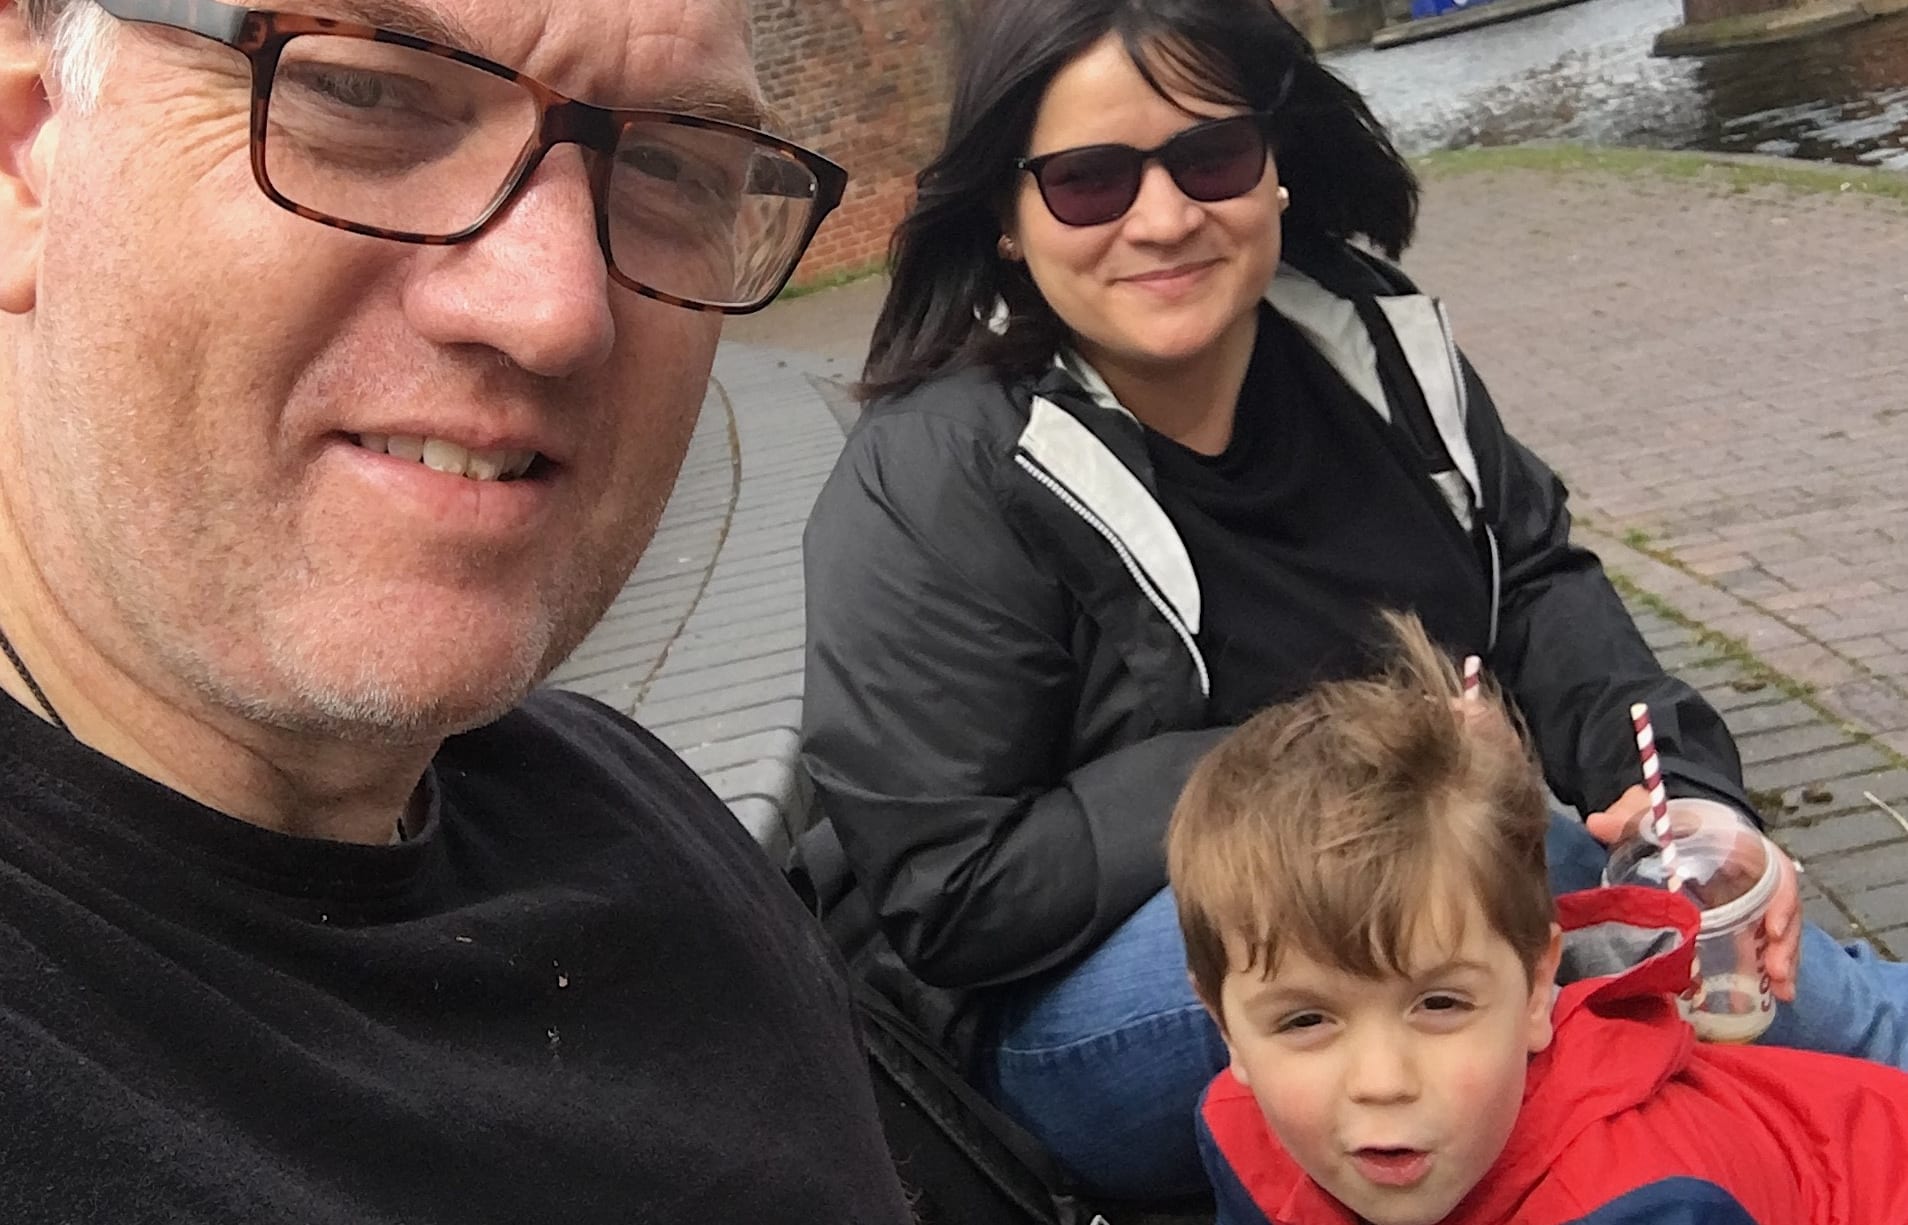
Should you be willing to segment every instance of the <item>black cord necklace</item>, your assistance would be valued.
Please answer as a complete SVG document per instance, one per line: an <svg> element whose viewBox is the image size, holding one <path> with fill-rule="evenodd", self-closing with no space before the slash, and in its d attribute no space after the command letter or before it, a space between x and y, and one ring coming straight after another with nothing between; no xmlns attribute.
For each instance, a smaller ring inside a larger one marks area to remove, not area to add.
<svg viewBox="0 0 1908 1225"><path fill-rule="evenodd" d="M51 721L60 731L71 733L69 729L7 637L4 630L0 628L0 651L18 674Z"/></svg>
<svg viewBox="0 0 1908 1225"><path fill-rule="evenodd" d="M2 629L0 629L0 652L12 666L51 721L59 730L71 734L70 729L51 702ZM408 842L412 837L404 819L401 815L395 823L394 841L399 843Z"/></svg>

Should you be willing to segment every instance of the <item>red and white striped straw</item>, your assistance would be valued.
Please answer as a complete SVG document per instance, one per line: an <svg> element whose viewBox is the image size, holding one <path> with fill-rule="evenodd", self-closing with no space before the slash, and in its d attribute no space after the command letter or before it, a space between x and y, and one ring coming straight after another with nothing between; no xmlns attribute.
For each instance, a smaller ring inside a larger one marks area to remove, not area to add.
<svg viewBox="0 0 1908 1225"><path fill-rule="evenodd" d="M1477 654L1465 657L1462 674L1462 697L1467 700L1475 698L1480 688L1482 660Z"/></svg>
<svg viewBox="0 0 1908 1225"><path fill-rule="evenodd" d="M1671 835L1671 826L1667 809L1667 800L1648 707L1641 702L1630 707L1641 766L1643 783L1649 794L1651 805L1651 831L1657 844L1662 848L1662 860L1667 876L1668 887L1675 892L1681 885L1681 874L1676 861L1676 850Z"/></svg>

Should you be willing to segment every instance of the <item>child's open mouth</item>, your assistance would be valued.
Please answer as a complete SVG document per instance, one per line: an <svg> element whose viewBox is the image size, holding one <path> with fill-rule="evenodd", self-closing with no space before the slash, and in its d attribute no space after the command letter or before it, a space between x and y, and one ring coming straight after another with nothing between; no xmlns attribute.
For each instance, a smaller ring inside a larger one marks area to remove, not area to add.
<svg viewBox="0 0 1908 1225"><path fill-rule="evenodd" d="M1430 1154L1421 1150L1401 1148L1373 1148L1356 1149L1351 1155L1353 1163L1365 1178L1376 1185L1397 1188L1409 1187L1422 1180L1429 1171L1431 1161Z"/></svg>

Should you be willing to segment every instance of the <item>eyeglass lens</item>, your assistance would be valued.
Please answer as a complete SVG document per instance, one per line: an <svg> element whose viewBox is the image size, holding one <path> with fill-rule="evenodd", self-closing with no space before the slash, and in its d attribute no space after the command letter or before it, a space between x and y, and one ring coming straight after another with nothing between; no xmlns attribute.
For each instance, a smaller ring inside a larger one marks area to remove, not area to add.
<svg viewBox="0 0 1908 1225"><path fill-rule="evenodd" d="M268 101L263 161L270 187L288 201L337 220L407 234L448 237L470 229L489 214L537 135L537 98L511 79L414 48L356 38L308 35L285 42ZM817 191L816 175L794 156L731 131L639 118L622 131L601 195L610 261L622 276L665 294L711 305L750 305L774 289L801 253Z"/></svg>
<svg viewBox="0 0 1908 1225"><path fill-rule="evenodd" d="M1208 203L1233 198L1251 192L1264 177L1267 150L1263 131L1256 116L1242 116L1201 124L1179 134L1153 152L1181 191L1191 199ZM1063 224L1079 226L1103 224L1124 215L1138 196L1148 153L1129 146L1109 144L1062 151L1041 161L1035 178L1048 209Z"/></svg>

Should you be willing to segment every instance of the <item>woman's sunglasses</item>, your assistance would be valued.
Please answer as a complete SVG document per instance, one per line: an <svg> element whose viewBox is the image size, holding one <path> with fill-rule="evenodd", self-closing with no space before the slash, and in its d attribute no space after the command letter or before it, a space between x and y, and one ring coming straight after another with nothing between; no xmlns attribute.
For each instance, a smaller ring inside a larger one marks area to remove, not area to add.
<svg viewBox="0 0 1908 1225"><path fill-rule="evenodd" d="M1057 221L1070 226L1091 226L1111 222L1126 214L1138 196L1146 163L1157 159L1187 198L1207 203L1236 198L1254 190L1263 179L1268 159L1268 128L1272 112L1252 112L1201 123L1184 130L1154 148L1143 150L1124 144L1099 144L1072 148L1014 162L1015 168L1032 174L1048 211Z"/></svg>

